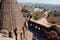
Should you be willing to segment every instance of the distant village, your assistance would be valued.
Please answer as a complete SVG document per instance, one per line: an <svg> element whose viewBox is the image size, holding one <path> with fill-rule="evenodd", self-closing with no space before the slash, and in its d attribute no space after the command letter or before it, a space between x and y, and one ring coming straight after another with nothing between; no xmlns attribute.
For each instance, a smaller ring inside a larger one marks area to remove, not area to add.
<svg viewBox="0 0 60 40"><path fill-rule="evenodd" d="M29 6L25 5L21 7L23 8L21 10L24 16L24 17L28 17L29 14L31 18L31 19L36 20L43 18L43 17L47 19L48 22L60 24L60 13L55 10L47 9L40 7L41 8L34 6ZM52 19L54 20L51 20Z"/></svg>

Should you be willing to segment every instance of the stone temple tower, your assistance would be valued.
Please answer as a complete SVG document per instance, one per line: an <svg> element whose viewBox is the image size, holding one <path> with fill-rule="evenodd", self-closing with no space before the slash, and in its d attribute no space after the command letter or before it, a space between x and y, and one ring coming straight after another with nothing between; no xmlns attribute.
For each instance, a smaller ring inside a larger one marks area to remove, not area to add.
<svg viewBox="0 0 60 40"><path fill-rule="evenodd" d="M32 40L32 37L31 38L29 37L30 34L32 35L32 33L29 33L29 31L27 31L26 23L24 19L23 14L21 13L21 10L20 7L18 6L17 0L1 0L1 2L0 2L0 13L1 14L0 17L2 21L0 23L2 23L2 29L4 29L8 31L7 35L9 33L10 35L13 38L13 40ZM10 34L11 33L11 34ZM29 38L30 38L30 39Z"/></svg>
<svg viewBox="0 0 60 40"><path fill-rule="evenodd" d="M1 0L2 4L1 2L1 12L3 15L3 28L9 30L7 31L11 31L13 28L13 30L17 28L22 28L24 25L24 19L22 13L21 14L20 9L17 3L17 0Z"/></svg>

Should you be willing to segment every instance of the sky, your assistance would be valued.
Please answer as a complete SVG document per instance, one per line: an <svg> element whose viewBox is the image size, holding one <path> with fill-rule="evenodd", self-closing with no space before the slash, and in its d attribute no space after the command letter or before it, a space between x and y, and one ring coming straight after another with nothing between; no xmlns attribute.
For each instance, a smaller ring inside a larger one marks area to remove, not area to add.
<svg viewBox="0 0 60 40"><path fill-rule="evenodd" d="M60 0L17 0L18 2L23 3L37 3L48 4L59 4L60 6Z"/></svg>

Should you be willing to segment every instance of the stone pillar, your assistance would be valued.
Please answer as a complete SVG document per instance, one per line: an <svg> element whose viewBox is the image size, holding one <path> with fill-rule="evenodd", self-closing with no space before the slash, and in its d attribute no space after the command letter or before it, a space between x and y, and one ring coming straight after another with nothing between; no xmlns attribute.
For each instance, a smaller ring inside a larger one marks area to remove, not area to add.
<svg viewBox="0 0 60 40"><path fill-rule="evenodd" d="M26 24L25 24L28 29L28 23L26 19Z"/></svg>
<svg viewBox="0 0 60 40"><path fill-rule="evenodd" d="M28 26L28 22L27 21L29 20L26 20L24 26L24 31L23 29L24 33L23 31L24 35L24 39L27 40L27 36Z"/></svg>
<svg viewBox="0 0 60 40"><path fill-rule="evenodd" d="M23 39L22 35L23 37L23 32L22 28L17 28L17 32L16 30L17 36L17 40L22 40Z"/></svg>
<svg viewBox="0 0 60 40"><path fill-rule="evenodd" d="M14 32L12 30L11 32L11 36L13 40L16 40L16 37Z"/></svg>
<svg viewBox="0 0 60 40"><path fill-rule="evenodd" d="M27 30L25 26L23 29L23 39L26 39L27 35L27 33L26 35Z"/></svg>

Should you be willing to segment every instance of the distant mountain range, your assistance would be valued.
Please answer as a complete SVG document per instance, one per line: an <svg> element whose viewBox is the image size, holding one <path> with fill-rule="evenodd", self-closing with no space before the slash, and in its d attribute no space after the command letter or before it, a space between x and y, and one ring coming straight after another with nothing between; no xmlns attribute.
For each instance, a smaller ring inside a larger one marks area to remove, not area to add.
<svg viewBox="0 0 60 40"><path fill-rule="evenodd" d="M43 7L45 7L47 9L51 9L56 10L60 12L60 5L50 4L45 4L33 3L18 3L21 5L30 5L28 6L33 5Z"/></svg>

